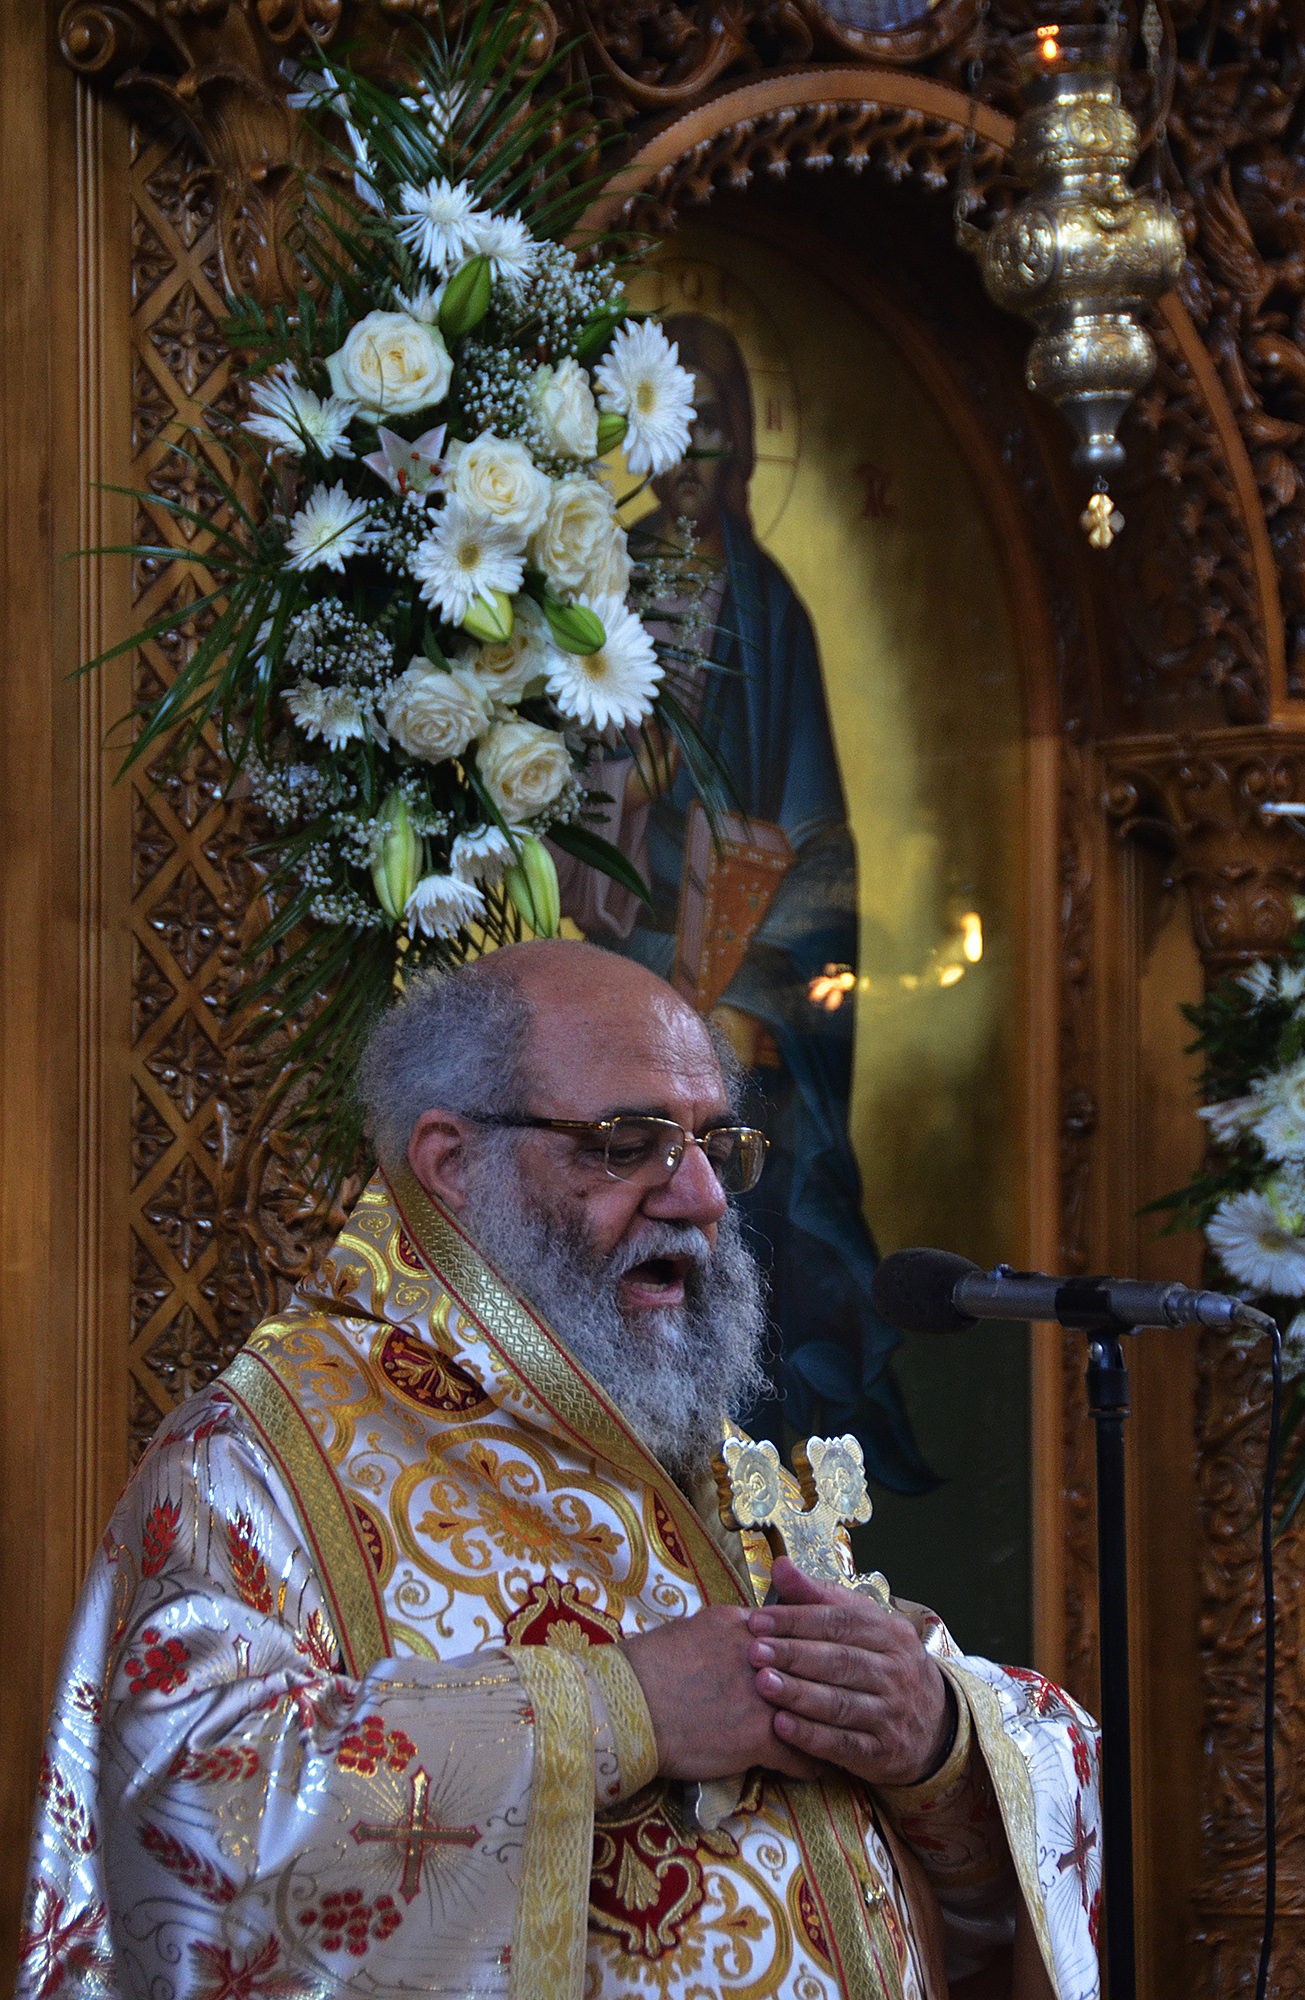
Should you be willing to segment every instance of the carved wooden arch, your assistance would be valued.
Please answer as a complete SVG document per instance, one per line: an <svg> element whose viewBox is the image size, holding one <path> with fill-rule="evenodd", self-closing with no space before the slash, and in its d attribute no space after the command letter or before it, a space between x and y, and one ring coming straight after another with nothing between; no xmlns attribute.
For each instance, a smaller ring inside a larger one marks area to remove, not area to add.
<svg viewBox="0 0 1305 2000"><path fill-rule="evenodd" d="M833 166L918 178L931 193L944 194L953 183L969 126L975 132L972 165L976 188L990 193L1003 169L1014 135L1014 120L937 79L908 71L845 66L774 74L720 93L663 124L645 141L586 217L587 227L615 227L635 212L655 223L669 223L679 207L705 202L719 189L742 190L760 170L782 178L795 165L818 171ZM1286 700L1285 634L1278 579L1264 512L1246 445L1214 362L1182 299L1173 291L1159 305L1161 349L1202 411L1208 444L1222 461L1231 540L1244 544L1246 577L1240 598L1254 625L1263 666L1262 712L1277 710ZM1249 722L1249 713L1228 718Z"/></svg>

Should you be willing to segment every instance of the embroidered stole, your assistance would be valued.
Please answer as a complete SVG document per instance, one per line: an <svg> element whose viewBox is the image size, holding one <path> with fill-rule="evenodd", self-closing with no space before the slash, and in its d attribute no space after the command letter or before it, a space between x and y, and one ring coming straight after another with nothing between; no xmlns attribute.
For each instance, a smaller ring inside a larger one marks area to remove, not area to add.
<svg viewBox="0 0 1305 2000"><path fill-rule="evenodd" d="M745 1587L678 1486L638 1440L602 1388L586 1375L543 1321L497 1276L453 1217L432 1203L411 1174L404 1173L393 1190L406 1225L431 1270L459 1307L476 1321L507 1367L557 1428L590 1453L598 1453L637 1486L650 1486L674 1524L695 1575L703 1603L748 1603ZM582 1676L564 1656L545 1646L508 1647L536 1715L536 1764L513 1941L510 1984L513 2000L581 2000L586 1955L592 1839L592 1728ZM332 1610L349 1673L358 1679L394 1653L384 1608L354 1510L301 1405L275 1366L275 1347L260 1352L256 1336L222 1376L287 1483ZM820 1912L843 2000L902 2000L902 1980L880 1885L869 1867L849 1787L836 1781L813 1783L771 1779L787 1806L809 1884ZM322 1299L321 1307L336 1316L350 1316L345 1301Z"/></svg>

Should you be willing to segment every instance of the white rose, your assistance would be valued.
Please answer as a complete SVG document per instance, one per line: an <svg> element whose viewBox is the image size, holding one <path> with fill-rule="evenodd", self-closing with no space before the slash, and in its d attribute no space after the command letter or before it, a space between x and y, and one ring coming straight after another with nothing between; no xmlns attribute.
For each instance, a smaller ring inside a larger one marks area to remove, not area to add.
<svg viewBox="0 0 1305 2000"><path fill-rule="evenodd" d="M352 328L342 347L326 361L334 393L356 400L363 414L374 417L412 414L442 400L447 393L453 366L439 330L403 313L372 312Z"/></svg>
<svg viewBox="0 0 1305 2000"><path fill-rule="evenodd" d="M473 513L520 532L524 540L541 524L548 504L551 482L534 464L526 448L518 441L501 439L487 431L455 453L447 488Z"/></svg>
<svg viewBox="0 0 1305 2000"><path fill-rule="evenodd" d="M514 620L512 636L504 643L483 645L463 657L463 663L483 684L491 700L502 703L514 703L520 699L529 683L548 670L551 636L543 613L530 597L518 596L513 600Z"/></svg>
<svg viewBox="0 0 1305 2000"><path fill-rule="evenodd" d="M558 797L571 773L571 761L562 735L524 720L495 724L480 741L477 752L477 769L498 810L508 823L520 822L540 812Z"/></svg>
<svg viewBox="0 0 1305 2000"><path fill-rule="evenodd" d="M391 737L414 758L433 763L460 756L487 727L491 718L491 704L484 685L467 667L459 666L445 672L418 656L394 684L385 706L385 723Z"/></svg>
<svg viewBox="0 0 1305 2000"><path fill-rule="evenodd" d="M586 373L576 360L567 357L556 368L540 367L532 384L531 401L552 450L559 456L592 460L597 454L598 413Z"/></svg>
<svg viewBox="0 0 1305 2000"><path fill-rule="evenodd" d="M530 545L530 561L542 569L559 594L624 597L629 586L630 569L625 532L617 519L614 501L604 485L583 475L574 475L553 484L545 520Z"/></svg>

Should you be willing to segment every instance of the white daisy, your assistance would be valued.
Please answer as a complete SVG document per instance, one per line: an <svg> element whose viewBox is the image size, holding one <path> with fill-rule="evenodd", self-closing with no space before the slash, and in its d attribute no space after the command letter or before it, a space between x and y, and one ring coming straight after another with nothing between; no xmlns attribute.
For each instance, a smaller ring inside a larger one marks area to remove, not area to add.
<svg viewBox="0 0 1305 2000"><path fill-rule="evenodd" d="M452 873L461 880L491 888L497 886L509 868L515 865L519 858L506 834L496 825L484 825L458 835L453 842L450 864Z"/></svg>
<svg viewBox="0 0 1305 2000"><path fill-rule="evenodd" d="M660 474L678 462L690 445L690 427L694 419L692 375L678 364L678 348L653 321L624 325L615 336L608 354L595 369L600 409L625 416L628 427L623 443L626 462L630 472Z"/></svg>
<svg viewBox="0 0 1305 2000"><path fill-rule="evenodd" d="M290 568L304 571L323 565L341 572L346 560L370 547L367 503L350 496L341 482L332 487L318 485L291 521L287 544L287 563Z"/></svg>
<svg viewBox="0 0 1305 2000"><path fill-rule="evenodd" d="M517 216L501 216L487 214L476 217L473 240L475 252L486 257L490 263L492 277L504 283L515 299L520 297L538 261L539 248L526 227Z"/></svg>
<svg viewBox="0 0 1305 2000"><path fill-rule="evenodd" d="M422 189L407 185L398 190L399 204L407 219L398 224L398 235L428 267L445 277L472 252L474 231L483 219L475 209L471 188L465 181L453 185L445 178L435 177Z"/></svg>
<svg viewBox="0 0 1305 2000"><path fill-rule="evenodd" d="M378 425L377 434L381 448L378 452L364 456L362 463L374 470L400 499L410 494L442 491L445 484L446 462L442 456L447 426L440 425L410 443L383 425Z"/></svg>
<svg viewBox="0 0 1305 2000"><path fill-rule="evenodd" d="M355 402L332 394L323 400L301 385L292 364L280 365L251 387L251 403L259 414L247 419L245 429L283 449L300 454L309 446L324 458L353 456L347 437L348 425L358 410Z"/></svg>
<svg viewBox="0 0 1305 2000"><path fill-rule="evenodd" d="M610 724L634 724L647 716L663 672L653 641L635 614L616 595L591 599L582 595L577 602L596 613L606 633L604 645L592 654L582 655L553 650L550 655L547 689L563 714L602 730Z"/></svg>
<svg viewBox="0 0 1305 2000"><path fill-rule="evenodd" d="M405 907L405 915L410 927L418 928L428 936L448 938L455 936L458 931L487 914L484 898L474 885L453 875L432 874L419 881Z"/></svg>
<svg viewBox="0 0 1305 2000"><path fill-rule="evenodd" d="M396 289L395 300L397 307L411 318L427 325L437 325L440 307L447 285L447 279L434 286L422 283L410 295Z"/></svg>
<svg viewBox="0 0 1305 2000"><path fill-rule="evenodd" d="M471 513L455 498L448 501L436 519L432 534L418 546L410 561L410 570L421 586L421 597L452 624L460 624L477 597L493 605L495 592L511 594L522 588L525 547L520 532Z"/></svg>
<svg viewBox="0 0 1305 2000"><path fill-rule="evenodd" d="M309 678L302 678L285 696L286 704L294 720L305 735L311 739L320 737L331 749L337 750L350 740L366 735L366 718L356 695L345 689L325 689Z"/></svg>
<svg viewBox="0 0 1305 2000"><path fill-rule="evenodd" d="M1244 972L1238 975L1237 982L1258 1001L1270 998L1273 994L1275 981L1273 968L1264 961L1256 961Z"/></svg>
<svg viewBox="0 0 1305 2000"><path fill-rule="evenodd" d="M1279 967L1277 979L1277 989L1280 999L1293 1002L1305 996L1305 966L1293 967L1284 965Z"/></svg>
<svg viewBox="0 0 1305 2000"><path fill-rule="evenodd" d="M1277 1208L1266 1192L1250 1191L1228 1197L1221 1202L1206 1227L1207 1239L1230 1275L1256 1292L1268 1292L1280 1296L1305 1295L1305 1240L1286 1226Z"/></svg>
<svg viewBox="0 0 1305 2000"><path fill-rule="evenodd" d="M1305 1160L1305 1058L1298 1058L1296 1062L1276 1073L1257 1080L1251 1091L1258 1113L1250 1128L1260 1140L1270 1158L1277 1161Z"/></svg>

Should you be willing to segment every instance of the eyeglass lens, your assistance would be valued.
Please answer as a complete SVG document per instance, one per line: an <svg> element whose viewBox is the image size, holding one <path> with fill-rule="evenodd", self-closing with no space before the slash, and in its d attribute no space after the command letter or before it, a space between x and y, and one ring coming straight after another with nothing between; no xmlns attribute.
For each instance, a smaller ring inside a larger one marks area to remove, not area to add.
<svg viewBox="0 0 1305 2000"><path fill-rule="evenodd" d="M622 1116L614 1120L607 1134L605 1153L606 1170L620 1180L645 1175L651 1167L669 1181L683 1158L685 1144L682 1132L667 1121ZM718 1127L704 1135L701 1144L711 1166L726 1193L745 1193L756 1185L765 1159L766 1143L761 1133L749 1127Z"/></svg>

